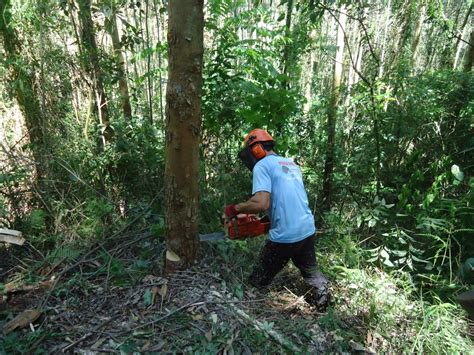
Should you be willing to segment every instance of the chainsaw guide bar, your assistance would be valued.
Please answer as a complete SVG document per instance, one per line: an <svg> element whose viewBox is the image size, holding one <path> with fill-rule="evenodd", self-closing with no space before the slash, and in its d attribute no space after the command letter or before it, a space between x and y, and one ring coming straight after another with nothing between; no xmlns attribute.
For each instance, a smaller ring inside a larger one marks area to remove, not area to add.
<svg viewBox="0 0 474 355"><path fill-rule="evenodd" d="M199 240L202 242L214 241L224 239L226 236L225 232L213 232L215 233L203 234L199 234Z"/></svg>

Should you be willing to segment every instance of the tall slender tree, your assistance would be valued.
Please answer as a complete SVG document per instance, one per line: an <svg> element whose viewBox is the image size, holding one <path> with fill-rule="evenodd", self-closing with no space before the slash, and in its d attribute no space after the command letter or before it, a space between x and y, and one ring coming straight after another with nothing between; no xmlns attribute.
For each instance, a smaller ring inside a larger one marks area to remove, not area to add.
<svg viewBox="0 0 474 355"><path fill-rule="evenodd" d="M425 6L422 2L419 6L418 11L419 14L414 31L411 46L411 56L410 65L414 71L416 65L416 59L419 45L422 32L423 25L425 13Z"/></svg>
<svg viewBox="0 0 474 355"><path fill-rule="evenodd" d="M99 61L99 53L96 42L95 35L94 25L91 12L91 0L77 0L79 11L79 16L81 27L81 32L80 37L84 55L82 59L82 64L86 72L90 77L95 95L99 120L101 127L99 139L99 147L103 149L105 145L111 138L113 132L110 123L107 99L104 87L104 76Z"/></svg>
<svg viewBox="0 0 474 355"><path fill-rule="evenodd" d="M169 61L169 77L166 96L167 105L166 118L165 177L166 232L166 244L167 250L165 262L165 271L170 273L180 269L189 267L195 260L198 248L198 190L199 148L201 121L202 70L203 62L203 28L204 24L203 5L203 0L173 0L168 3L169 24L168 31Z"/></svg>
<svg viewBox="0 0 474 355"><path fill-rule="evenodd" d="M116 12L117 10L114 6L112 13L108 19L107 24L107 28L110 34L112 41L113 48L117 65L118 73L118 81L120 93L120 97L123 114L126 120L130 120L132 113L132 107L131 109L129 90L126 74L127 72L125 64L125 59L123 54L121 42L117 24L117 16Z"/></svg>
<svg viewBox="0 0 474 355"><path fill-rule="evenodd" d="M334 69L332 88L328 110L327 121L327 146L323 182L323 203L322 207L325 211L330 209L332 201L332 181L334 166L335 136L337 110L340 97L340 89L344 57L345 35L345 28L347 17L345 6L341 6L341 10L337 22L337 37L336 42L337 48Z"/></svg>
<svg viewBox="0 0 474 355"><path fill-rule="evenodd" d="M474 62L474 29L472 29L470 34L469 43L467 46L467 48L464 60L463 69L464 72L470 72L472 69Z"/></svg>
<svg viewBox="0 0 474 355"><path fill-rule="evenodd" d="M455 55L453 63L453 69L456 69L458 64L459 59L461 50L461 40L463 36L465 28L471 15L474 8L474 1L471 1L471 3L467 11L463 21L458 31L458 37L455 44L454 49Z"/></svg>
<svg viewBox="0 0 474 355"><path fill-rule="evenodd" d="M285 25L285 36L289 39L291 32L292 15L293 9L293 0L288 0L287 5L287 9ZM290 48L291 50L290 42L287 42L284 47L282 63L283 67L283 73L286 77L289 73L290 61ZM288 78L285 78L284 84L287 89L290 85Z"/></svg>
<svg viewBox="0 0 474 355"><path fill-rule="evenodd" d="M164 122L164 115L163 94L163 90L162 67L162 54L160 49L157 53L158 59L158 88L160 115L160 122ZM158 10L156 2L153 2L156 21L157 36L157 40L161 47L161 32L160 28L162 24L161 16Z"/></svg>
<svg viewBox="0 0 474 355"><path fill-rule="evenodd" d="M153 124L153 89L151 71L151 63L150 42L149 25L148 21L149 17L149 1L147 0L145 2L145 29L146 37L145 37L147 52L147 62L146 66L147 74L147 86L148 108L148 114L150 123Z"/></svg>
<svg viewBox="0 0 474 355"><path fill-rule="evenodd" d="M3 46L8 65L11 87L20 108L24 116L33 154L35 158L36 176L38 182L43 178L43 163L42 152L45 149L44 118L39 99L41 95L35 84L35 74L31 64L22 56L23 46L18 34L13 25L10 0L2 0L0 3L0 35L3 40Z"/></svg>

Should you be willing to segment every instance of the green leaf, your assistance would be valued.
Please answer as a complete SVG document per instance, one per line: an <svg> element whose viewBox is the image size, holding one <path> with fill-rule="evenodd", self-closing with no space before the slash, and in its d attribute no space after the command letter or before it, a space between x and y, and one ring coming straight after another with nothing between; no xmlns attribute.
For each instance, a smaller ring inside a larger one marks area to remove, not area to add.
<svg viewBox="0 0 474 355"><path fill-rule="evenodd" d="M391 250L391 253L394 255L398 257L402 257L406 256L407 252L408 251L402 250Z"/></svg>
<svg viewBox="0 0 474 355"><path fill-rule="evenodd" d="M150 306L152 303L152 293L150 289L147 289L144 294L143 297L144 303L146 306Z"/></svg>
<svg viewBox="0 0 474 355"><path fill-rule="evenodd" d="M234 293L240 301L241 299L242 301L244 294L244 293L242 285L239 283L237 284L236 284L234 289Z"/></svg>
<svg viewBox="0 0 474 355"><path fill-rule="evenodd" d="M412 259L417 262L428 264L432 264L427 260L424 260L419 258L414 255L412 255Z"/></svg>
<svg viewBox="0 0 474 355"><path fill-rule="evenodd" d="M433 270L434 266L431 262L427 262L425 266L425 268L428 272L429 271Z"/></svg>
<svg viewBox="0 0 474 355"><path fill-rule="evenodd" d="M432 203L434 201L435 197L436 196L432 193L430 193L426 196L425 201L428 205Z"/></svg>
<svg viewBox="0 0 474 355"><path fill-rule="evenodd" d="M384 261L383 259L383 264L386 266L390 267L394 267L394 265L389 259L385 259Z"/></svg>
<svg viewBox="0 0 474 355"><path fill-rule="evenodd" d="M463 181L464 178L464 174L460 169L458 165L454 164L451 168L451 172L456 179L456 180L461 181Z"/></svg>
<svg viewBox="0 0 474 355"><path fill-rule="evenodd" d="M384 259L387 260L389 259L389 255L387 251L384 249L383 248L380 252L380 256Z"/></svg>

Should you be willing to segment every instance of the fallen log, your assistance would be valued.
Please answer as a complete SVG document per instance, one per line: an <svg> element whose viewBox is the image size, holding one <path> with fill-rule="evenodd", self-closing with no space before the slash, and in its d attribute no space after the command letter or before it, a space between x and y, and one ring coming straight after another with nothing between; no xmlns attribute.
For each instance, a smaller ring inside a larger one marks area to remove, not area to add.
<svg viewBox="0 0 474 355"><path fill-rule="evenodd" d="M6 323L3 328L3 334L6 335L13 331L17 328L23 328L27 326L31 323L32 323L41 316L42 312L39 310L34 309L32 310L26 310L20 314L18 315L12 320Z"/></svg>

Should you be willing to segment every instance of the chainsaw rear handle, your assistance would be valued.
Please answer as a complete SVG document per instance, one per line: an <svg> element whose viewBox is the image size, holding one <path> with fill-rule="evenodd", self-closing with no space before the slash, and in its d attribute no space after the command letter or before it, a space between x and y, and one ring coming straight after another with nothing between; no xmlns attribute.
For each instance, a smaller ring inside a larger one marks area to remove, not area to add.
<svg viewBox="0 0 474 355"><path fill-rule="evenodd" d="M232 223L232 226L236 237L237 239L239 235L240 235L238 223L238 219L236 215L235 217L231 219Z"/></svg>

